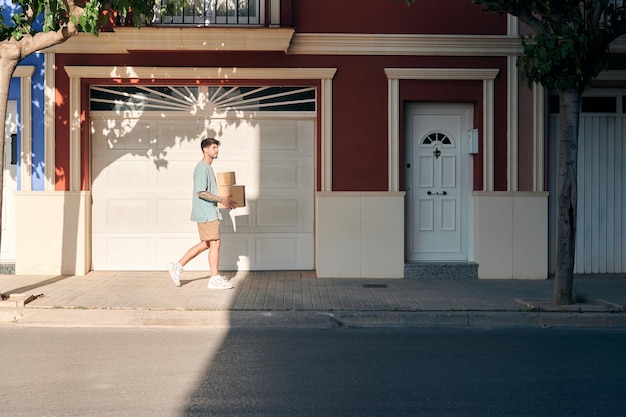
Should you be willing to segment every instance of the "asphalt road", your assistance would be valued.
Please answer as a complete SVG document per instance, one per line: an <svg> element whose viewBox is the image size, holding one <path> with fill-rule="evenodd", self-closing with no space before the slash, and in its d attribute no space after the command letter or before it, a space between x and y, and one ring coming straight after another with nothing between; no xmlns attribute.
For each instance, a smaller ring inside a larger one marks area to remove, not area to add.
<svg viewBox="0 0 626 417"><path fill-rule="evenodd" d="M399 328L395 329L191 329L21 328L0 328L0 394L0 416L370 416L626 416L626 330L538 329Z"/></svg>

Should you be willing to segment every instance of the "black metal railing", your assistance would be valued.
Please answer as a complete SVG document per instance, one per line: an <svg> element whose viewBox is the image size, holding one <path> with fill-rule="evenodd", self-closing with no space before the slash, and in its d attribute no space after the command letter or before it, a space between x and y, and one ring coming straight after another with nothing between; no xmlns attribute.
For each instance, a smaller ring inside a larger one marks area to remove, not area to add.
<svg viewBox="0 0 626 417"><path fill-rule="evenodd" d="M211 26L215 25L222 26L265 26L270 27L293 26L293 0L188 0L184 1L176 0L158 0L154 18L151 24L155 25Z"/></svg>

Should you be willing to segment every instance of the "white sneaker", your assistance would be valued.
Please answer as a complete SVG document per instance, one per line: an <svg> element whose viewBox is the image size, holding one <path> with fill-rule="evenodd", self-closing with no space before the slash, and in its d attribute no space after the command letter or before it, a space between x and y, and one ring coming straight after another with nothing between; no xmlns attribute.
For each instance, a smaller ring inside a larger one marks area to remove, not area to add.
<svg viewBox="0 0 626 417"><path fill-rule="evenodd" d="M168 268L171 278L176 286L179 287L181 286L180 279L181 276L183 271L183 267L177 262L169 262L168 267Z"/></svg>
<svg viewBox="0 0 626 417"><path fill-rule="evenodd" d="M211 277L208 282L208 288L211 289L231 289L235 287L227 280L227 279L220 275L216 275Z"/></svg>

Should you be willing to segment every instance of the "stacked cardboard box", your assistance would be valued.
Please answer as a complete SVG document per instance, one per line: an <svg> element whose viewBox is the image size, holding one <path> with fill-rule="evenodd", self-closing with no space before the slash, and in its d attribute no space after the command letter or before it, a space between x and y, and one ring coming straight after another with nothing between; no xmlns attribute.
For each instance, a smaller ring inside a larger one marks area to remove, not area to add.
<svg viewBox="0 0 626 417"><path fill-rule="evenodd" d="M236 207L245 207L245 185L236 185L235 172L221 172L217 174L218 190L218 195L220 196L229 197L235 203ZM218 208L226 208L220 203L218 203Z"/></svg>

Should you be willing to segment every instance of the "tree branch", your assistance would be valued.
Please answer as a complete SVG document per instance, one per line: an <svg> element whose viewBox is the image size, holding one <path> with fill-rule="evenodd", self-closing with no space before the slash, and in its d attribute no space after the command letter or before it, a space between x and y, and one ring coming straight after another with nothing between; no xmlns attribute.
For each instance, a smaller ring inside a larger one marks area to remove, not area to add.
<svg viewBox="0 0 626 417"><path fill-rule="evenodd" d="M45 32L38 32L33 35L29 34L24 35L18 42L22 58L41 50L64 42L68 39L79 34L79 29L75 22L78 22L84 11L84 9L76 5L75 0L62 0L70 17L66 24L55 31Z"/></svg>
<svg viewBox="0 0 626 417"><path fill-rule="evenodd" d="M56 31L44 32L39 32L33 35L24 35L23 38L17 41L20 47L21 57L25 57L31 54L41 50L64 42L71 37L78 35L79 31L75 24L70 21L67 25Z"/></svg>

